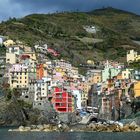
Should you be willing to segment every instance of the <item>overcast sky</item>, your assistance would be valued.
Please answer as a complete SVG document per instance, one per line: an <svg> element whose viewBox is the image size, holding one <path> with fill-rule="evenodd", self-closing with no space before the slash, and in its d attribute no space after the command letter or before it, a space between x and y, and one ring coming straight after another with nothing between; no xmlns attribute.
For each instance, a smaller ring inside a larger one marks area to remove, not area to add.
<svg viewBox="0 0 140 140"><path fill-rule="evenodd" d="M8 19L10 17L22 17L29 14L36 13L45 13L59 11L66 11L75 10L79 9L79 11L88 11L100 8L104 6L105 7L110 6L116 8L125 10L136 13L140 15L140 0L0 0L0 21Z"/></svg>

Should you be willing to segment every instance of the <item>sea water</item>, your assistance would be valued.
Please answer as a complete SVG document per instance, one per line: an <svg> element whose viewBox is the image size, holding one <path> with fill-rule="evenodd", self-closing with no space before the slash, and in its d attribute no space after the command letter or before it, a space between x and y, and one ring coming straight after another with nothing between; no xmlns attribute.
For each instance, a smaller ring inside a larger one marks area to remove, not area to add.
<svg viewBox="0 0 140 140"><path fill-rule="evenodd" d="M8 132L8 129L6 128L1 128L0 131L0 140L140 140L140 133L136 132L127 132L119 133L121 132L116 133L106 132Z"/></svg>

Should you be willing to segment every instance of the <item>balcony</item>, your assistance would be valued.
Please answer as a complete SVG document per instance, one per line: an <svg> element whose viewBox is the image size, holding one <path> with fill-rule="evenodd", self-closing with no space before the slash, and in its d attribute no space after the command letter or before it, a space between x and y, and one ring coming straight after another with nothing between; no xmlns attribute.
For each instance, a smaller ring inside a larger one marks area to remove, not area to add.
<svg viewBox="0 0 140 140"><path fill-rule="evenodd" d="M67 108L67 103L56 103L55 106L57 108Z"/></svg>
<svg viewBox="0 0 140 140"><path fill-rule="evenodd" d="M65 104L66 100L67 99L55 99L56 104L57 103L61 103L64 102Z"/></svg>

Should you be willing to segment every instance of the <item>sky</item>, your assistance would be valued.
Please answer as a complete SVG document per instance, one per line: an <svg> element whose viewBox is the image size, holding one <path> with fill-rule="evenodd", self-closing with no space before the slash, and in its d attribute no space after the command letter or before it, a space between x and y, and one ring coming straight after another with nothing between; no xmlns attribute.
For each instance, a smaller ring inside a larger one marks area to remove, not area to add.
<svg viewBox="0 0 140 140"><path fill-rule="evenodd" d="M58 11L77 11L75 10L84 11L90 11L96 9L98 9L104 7L111 7L120 9L132 12L140 15L140 0L0 0L0 21L9 19L9 17L15 17L20 18L30 14L37 13L44 13L44 14L48 13L52 13Z"/></svg>

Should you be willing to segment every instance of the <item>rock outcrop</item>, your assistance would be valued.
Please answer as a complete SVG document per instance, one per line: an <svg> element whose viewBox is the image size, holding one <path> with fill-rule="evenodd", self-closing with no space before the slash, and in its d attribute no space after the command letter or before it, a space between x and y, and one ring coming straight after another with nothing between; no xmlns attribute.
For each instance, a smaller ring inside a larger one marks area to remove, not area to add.
<svg viewBox="0 0 140 140"><path fill-rule="evenodd" d="M11 129L8 131L22 131L20 132L27 131L43 131L48 132L52 131L63 132L73 132L77 131L78 132L82 131L87 132L140 132L140 127L136 124L134 122L131 124L127 124L123 126L116 124L109 124L93 123L88 124L90 125L75 126L77 125L73 126L69 126L63 123L61 124L56 125L52 124L37 125L25 126L21 126L17 129L11 130Z"/></svg>

